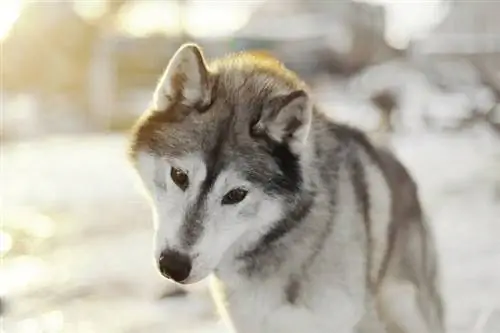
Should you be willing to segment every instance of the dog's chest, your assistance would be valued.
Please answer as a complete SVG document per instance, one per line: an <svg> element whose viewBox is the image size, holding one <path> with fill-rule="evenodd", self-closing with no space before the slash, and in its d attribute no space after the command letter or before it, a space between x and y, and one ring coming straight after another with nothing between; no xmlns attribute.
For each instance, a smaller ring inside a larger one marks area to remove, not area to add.
<svg viewBox="0 0 500 333"><path fill-rule="evenodd" d="M282 284L275 281L260 283L242 282L238 283L238 288L233 288L216 281L212 288L212 292L218 307L231 323L237 333L256 332L267 332L266 326L276 310L282 308L285 304L285 298Z"/></svg>
<svg viewBox="0 0 500 333"><path fill-rule="evenodd" d="M258 283L240 283L237 289L220 285L214 290L214 296L222 313L232 325L235 332L240 333L295 333L312 331L317 332L330 332L337 327L331 316L336 312L331 309L349 306L344 299L343 304L334 304L337 300L331 300L328 305L321 309L312 310L308 305L308 300L301 297L292 299L298 295L294 295L289 285L285 281L275 280Z"/></svg>

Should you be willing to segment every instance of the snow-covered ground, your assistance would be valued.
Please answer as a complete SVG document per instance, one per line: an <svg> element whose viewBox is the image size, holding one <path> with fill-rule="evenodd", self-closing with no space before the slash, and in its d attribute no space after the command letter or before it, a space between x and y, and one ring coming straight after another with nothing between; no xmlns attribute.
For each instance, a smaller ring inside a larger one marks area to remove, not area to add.
<svg viewBox="0 0 500 333"><path fill-rule="evenodd" d="M5 313L0 332L17 333L46 332L148 333L227 332L215 314L204 283L193 287L188 294L175 297L161 297L173 287L158 275L152 262L150 220L149 210L134 184L134 176L127 164L124 151L125 141L121 135L59 138L2 146L1 184L2 202L1 210L3 227L0 248L6 255L0 269L0 285ZM420 184L423 201L431 217L442 259L444 292L446 296L450 333L499 333L500 328L500 138L485 127L479 125L465 132L450 134L431 134L422 132L393 137L394 148Z"/></svg>

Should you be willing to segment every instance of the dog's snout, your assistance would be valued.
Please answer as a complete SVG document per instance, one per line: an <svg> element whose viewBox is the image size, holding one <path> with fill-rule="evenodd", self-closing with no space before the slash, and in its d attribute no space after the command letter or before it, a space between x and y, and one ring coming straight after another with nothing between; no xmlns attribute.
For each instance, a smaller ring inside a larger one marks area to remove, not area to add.
<svg viewBox="0 0 500 333"><path fill-rule="evenodd" d="M189 257L177 251L172 250L168 250L162 252L160 256L158 264L160 272L164 276L177 282L181 282L187 279L191 271L192 266L191 261Z"/></svg>

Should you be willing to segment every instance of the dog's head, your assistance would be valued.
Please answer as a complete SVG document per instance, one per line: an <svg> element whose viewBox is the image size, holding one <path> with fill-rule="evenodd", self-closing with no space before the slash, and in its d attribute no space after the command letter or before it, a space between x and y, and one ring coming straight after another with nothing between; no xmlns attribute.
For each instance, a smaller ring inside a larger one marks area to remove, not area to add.
<svg viewBox="0 0 500 333"><path fill-rule="evenodd" d="M204 278L217 268L223 260L231 260L256 245L259 238L271 232L300 191L303 181L301 162L307 151L306 146L312 114L309 96L303 83L274 58L248 53L232 55L207 64L199 47L193 44L185 44L172 57L154 93L151 106L136 124L130 144L131 158L154 206L155 258L162 273L173 280L182 283L194 283Z"/></svg>

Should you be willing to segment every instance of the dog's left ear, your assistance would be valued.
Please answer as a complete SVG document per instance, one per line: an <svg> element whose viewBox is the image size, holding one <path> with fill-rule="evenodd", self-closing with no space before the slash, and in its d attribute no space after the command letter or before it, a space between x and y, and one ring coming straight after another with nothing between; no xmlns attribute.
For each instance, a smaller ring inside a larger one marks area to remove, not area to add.
<svg viewBox="0 0 500 333"><path fill-rule="evenodd" d="M299 153L308 137L311 124L312 114L312 107L309 95L303 90L297 90L290 93L272 98L264 107L262 114L258 122L252 127L252 133L257 136L264 134L276 142L288 144L295 153Z"/></svg>
<svg viewBox="0 0 500 333"><path fill-rule="evenodd" d="M155 90L153 98L153 106L156 110L163 111L174 101L179 102L187 106L203 105L209 103L210 97L210 87L209 72L201 49L198 45L191 43L185 43L174 54L162 76Z"/></svg>

